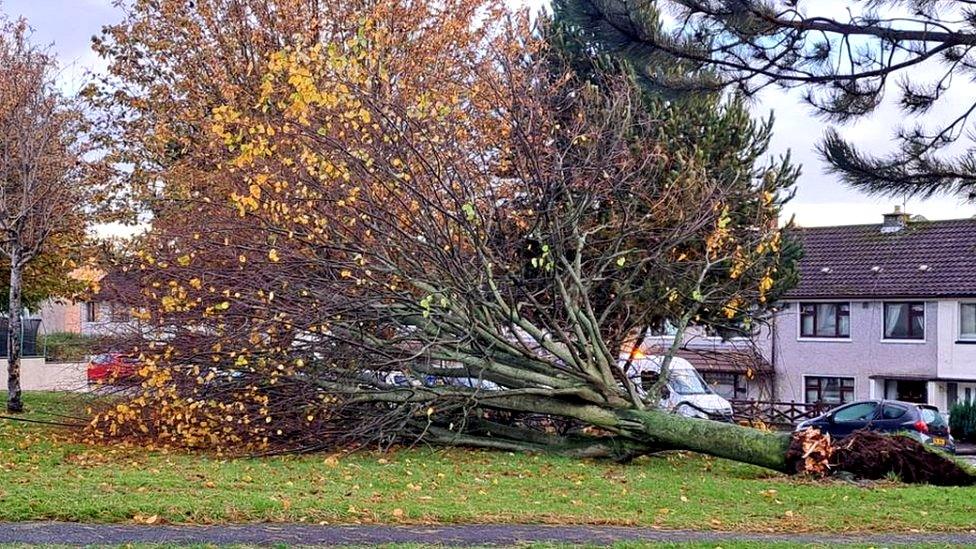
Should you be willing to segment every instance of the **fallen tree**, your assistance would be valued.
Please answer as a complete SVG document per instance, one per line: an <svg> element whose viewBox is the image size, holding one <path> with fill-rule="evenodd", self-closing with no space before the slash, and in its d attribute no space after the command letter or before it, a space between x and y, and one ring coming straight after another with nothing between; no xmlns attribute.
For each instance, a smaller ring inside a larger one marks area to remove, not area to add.
<svg viewBox="0 0 976 549"><path fill-rule="evenodd" d="M167 131L146 138L159 149L163 138L181 146L153 171L155 220L131 269L143 279L137 314L150 327L131 343L144 360L142 392L94 418L90 432L96 437L130 436L195 447L245 446L266 451L313 451L327 448L424 442L622 459L664 449L688 449L786 472L799 470L788 454L793 437L660 411L660 389L676 346L653 350L644 343L649 329L672 324L680 335L688 326L756 323L789 281L790 263L776 219L796 172L788 163L757 164L769 132L738 111L714 110L721 124L697 141L660 139L662 121L624 71L578 73L518 16L491 2L459 0L447 6L391 0L331 21L337 30L289 38L286 46L268 50L266 64L248 67L246 76L258 84L226 92L203 121L160 124ZM188 87L198 84L182 67L209 65L198 59L180 63L161 53L158 67L145 58L140 70L177 71L170 79ZM640 379L638 349L663 354L658 382ZM722 172L713 171L703 148L717 144L731 148ZM174 116L178 103L131 102L159 116ZM181 55L207 55L204 40ZM220 2L201 2L205 14ZM179 90L180 101L197 93Z"/></svg>

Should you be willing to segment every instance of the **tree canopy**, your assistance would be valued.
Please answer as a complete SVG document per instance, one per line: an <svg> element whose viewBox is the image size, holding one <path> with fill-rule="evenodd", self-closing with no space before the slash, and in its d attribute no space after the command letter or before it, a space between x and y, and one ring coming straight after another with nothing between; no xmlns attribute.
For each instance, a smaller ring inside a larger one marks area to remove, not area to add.
<svg viewBox="0 0 976 549"><path fill-rule="evenodd" d="M383 1L314 8L308 2L202 0L189 7L183 2L136 2L128 18L98 43L111 62L110 87L92 95L116 107L118 154L141 160L133 185L156 181L147 197L157 215L129 270L140 278L139 317L147 328L129 341L142 360L140 391L98 414L91 426L91 436L147 438L161 444L287 451L423 442L622 458L664 448L686 448L782 470L812 469L789 448L804 441L741 426L682 417L659 410L660 394L642 375L643 328L663 320L729 320L759 315L783 284L783 236L776 219L796 172L788 163L756 164L767 131L733 109L696 114L699 122L747 129L746 136L697 127L693 122L664 120L628 73L597 68L583 72L530 25L527 16L493 0ZM720 162L709 146L742 152ZM667 126L696 135L672 137Z"/></svg>
<svg viewBox="0 0 976 549"><path fill-rule="evenodd" d="M69 292L73 282L63 276L78 252L92 213L108 197L93 164L87 161L86 154L91 150L84 113L74 101L64 95L55 84L56 64L54 57L45 49L32 43L26 20L11 21L0 15L0 122L0 252L7 275L7 315L9 323L7 409L12 412L21 412L19 373L21 322L25 293L29 301ZM24 284L25 273L33 278Z"/></svg>
<svg viewBox="0 0 976 549"><path fill-rule="evenodd" d="M806 102L828 121L847 122L874 113L887 97L895 96L907 119L892 125L898 149L882 155L865 152L841 137L837 130L829 130L819 148L833 170L855 188L885 195L916 195L951 194L972 198L976 185L976 150L972 142L972 113L976 105L972 100L971 82L976 66L973 49L976 44L976 18L969 3L931 0L850 2L850 8L844 11L828 3L799 0L671 0L627 2L616 0L559 0L553 5L557 14L586 37L596 51L610 52L628 60L647 86L684 93L732 88L750 96L768 87L801 88ZM951 114L935 114L937 104ZM670 70L677 62L682 70Z"/></svg>

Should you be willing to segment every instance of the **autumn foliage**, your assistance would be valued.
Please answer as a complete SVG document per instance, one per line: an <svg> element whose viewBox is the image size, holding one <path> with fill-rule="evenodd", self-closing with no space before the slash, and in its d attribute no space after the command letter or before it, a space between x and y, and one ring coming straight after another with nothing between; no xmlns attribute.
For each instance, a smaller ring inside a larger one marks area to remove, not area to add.
<svg viewBox="0 0 976 549"><path fill-rule="evenodd" d="M154 214L153 228L126 269L141 279L139 294L131 296L143 328L129 342L142 361L142 391L93 419L92 437L144 437L156 443L200 447L242 447L288 451L416 441L621 457L675 446L690 432L698 433L685 447L784 469L787 439L750 429L680 418L656 411L656 399L630 375L630 352L648 325L737 322L761 316L780 288L782 237L776 217L794 171L780 164L746 169L731 181L712 172L695 152L653 138L662 123L624 70L579 72L525 16L489 0L416 1L388 0L312 8L308 2L209 1L136 3L126 22L109 30L96 46L113 61L108 90L92 90L92 100L114 108L118 159L134 163L131 185Z"/></svg>
<svg viewBox="0 0 976 549"><path fill-rule="evenodd" d="M20 358L24 305L37 303L48 297L67 297L80 288L67 275L75 266L86 239L86 228L109 200L102 172L87 155L92 150L86 119L78 104L56 86L57 65L54 57L48 50L34 43L30 28L25 20L10 20L0 12L0 175L0 272L5 275L0 287L7 291L2 303L8 322L7 411L17 413L23 411L20 381Z"/></svg>

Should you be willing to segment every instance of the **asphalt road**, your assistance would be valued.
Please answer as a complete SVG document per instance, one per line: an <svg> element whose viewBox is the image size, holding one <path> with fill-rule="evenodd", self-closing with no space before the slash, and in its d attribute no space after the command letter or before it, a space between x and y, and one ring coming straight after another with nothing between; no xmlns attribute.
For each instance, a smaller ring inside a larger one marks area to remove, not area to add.
<svg viewBox="0 0 976 549"><path fill-rule="evenodd" d="M618 541L677 542L703 541L716 543L733 541L754 542L783 542L832 546L848 544L887 545L944 544L953 546L976 545L976 532L952 534L880 534L858 535L794 534L768 534L656 530L649 528L586 526L496 525L417 526L316 526L301 524L256 524L227 526L121 525L100 525L44 522L40 523L0 523L0 543L91 545L115 545L127 543L206 544L364 545L399 543L432 544L450 546L492 545L509 546L527 542L541 542L604 545Z"/></svg>

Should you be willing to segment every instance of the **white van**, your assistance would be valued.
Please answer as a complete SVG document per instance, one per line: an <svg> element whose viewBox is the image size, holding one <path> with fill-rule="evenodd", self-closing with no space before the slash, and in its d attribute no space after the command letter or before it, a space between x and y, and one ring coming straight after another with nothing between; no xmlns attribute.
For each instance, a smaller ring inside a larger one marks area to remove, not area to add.
<svg viewBox="0 0 976 549"><path fill-rule="evenodd" d="M671 357L668 380L662 390L661 407L683 416L731 422L733 414L731 403L721 396L713 392L691 363L681 357ZM658 380L664 356L647 356L639 354L631 360L628 376L638 389L642 396L646 395L646 391ZM622 368L628 359L623 356L620 363Z"/></svg>

